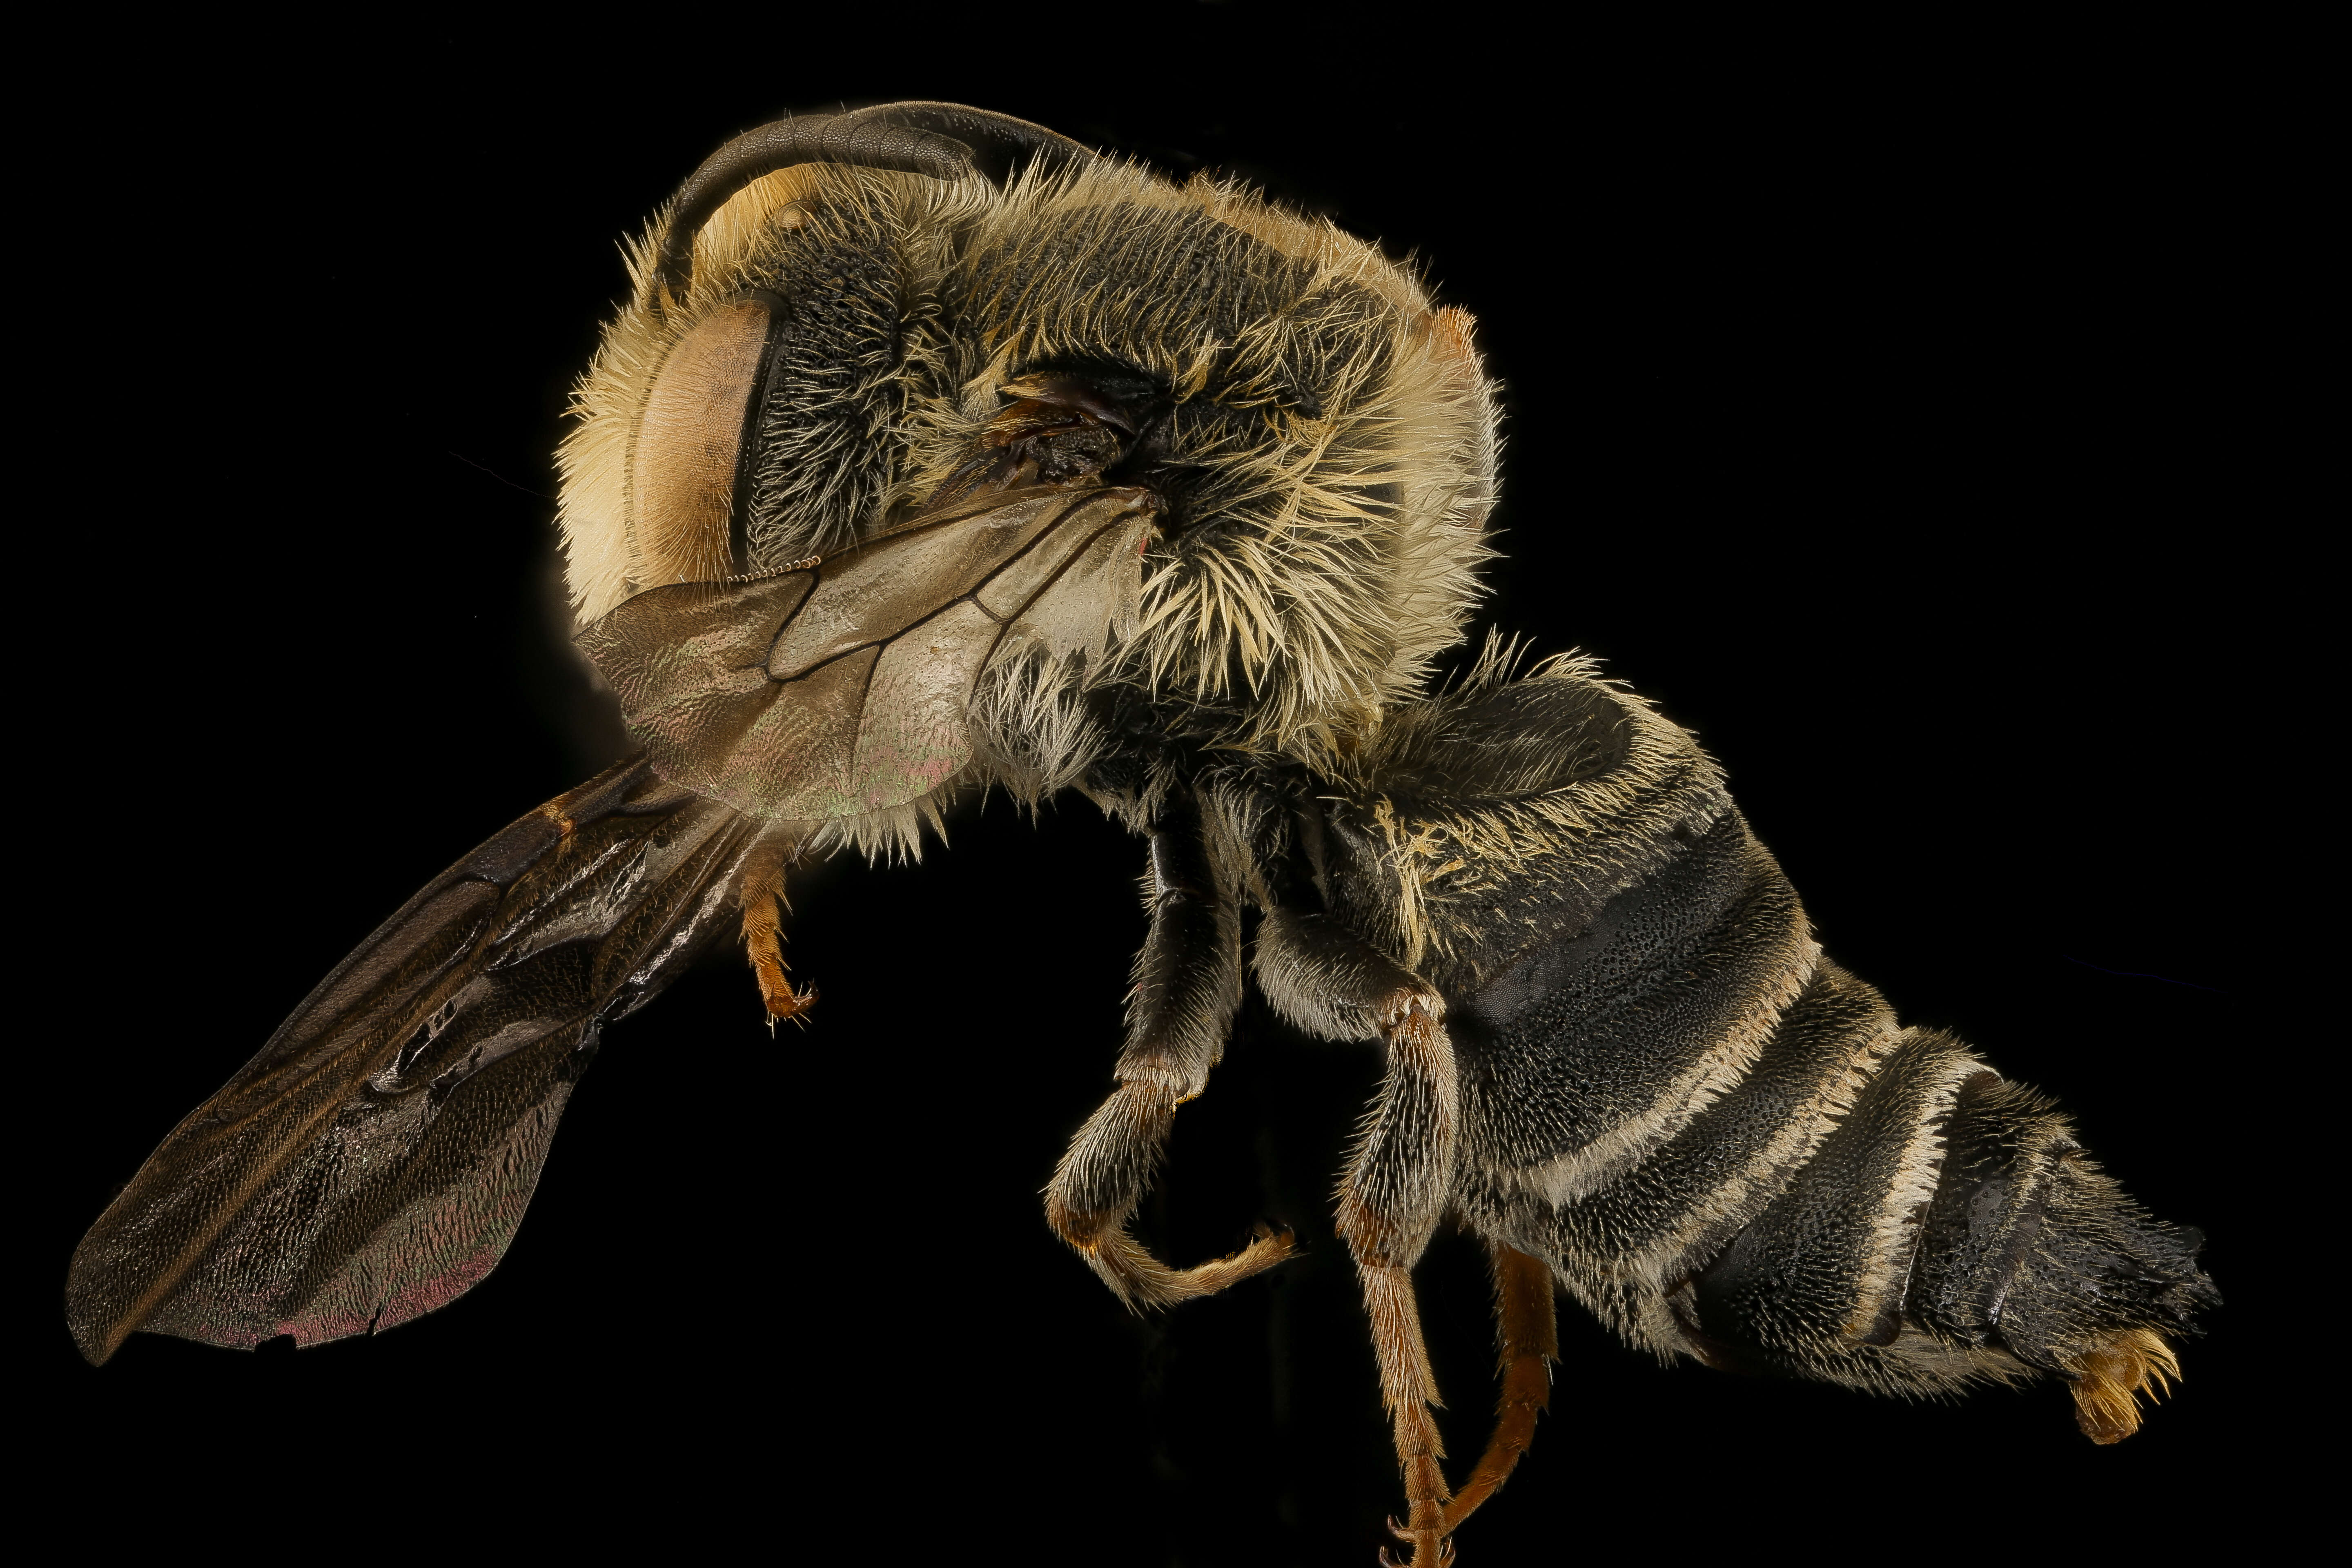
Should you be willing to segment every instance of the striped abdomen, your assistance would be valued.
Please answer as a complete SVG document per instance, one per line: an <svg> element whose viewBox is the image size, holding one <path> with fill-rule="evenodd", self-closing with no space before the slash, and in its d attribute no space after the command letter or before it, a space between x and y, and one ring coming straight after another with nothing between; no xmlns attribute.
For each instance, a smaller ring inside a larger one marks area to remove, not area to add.
<svg viewBox="0 0 2352 1568"><path fill-rule="evenodd" d="M1464 1202L1481 1230L1554 1263L1570 1289L1628 1339L1661 1352L1895 1392L1927 1392L2040 1368L2079 1375L2085 1358L2142 1330L2177 1328L2212 1291L2192 1263L2199 1237L2154 1223L2085 1161L2048 1104L2000 1078L1948 1035L1902 1026L1876 991L1821 957L1786 878L1731 811L1574 931L1536 944L1454 1002L1449 1024L1459 1057L1464 1110Z"/></svg>

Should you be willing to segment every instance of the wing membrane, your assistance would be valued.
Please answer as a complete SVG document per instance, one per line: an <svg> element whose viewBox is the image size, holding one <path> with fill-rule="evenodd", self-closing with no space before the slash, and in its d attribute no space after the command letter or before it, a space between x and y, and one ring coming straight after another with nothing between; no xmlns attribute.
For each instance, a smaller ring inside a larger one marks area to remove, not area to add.
<svg viewBox="0 0 2352 1568"><path fill-rule="evenodd" d="M1032 641L1058 654L1100 647L1133 621L1142 546L1153 531L1151 498L1130 489L1010 493L925 520L814 567L742 583L668 584L626 600L583 632L579 642L618 692L632 731L663 776L761 819L809 822L887 810L939 789L971 758L965 708L980 672L1002 648Z"/></svg>
<svg viewBox="0 0 2352 1568"><path fill-rule="evenodd" d="M519 1226L572 1085L593 1053L599 1025L641 1005L733 905L736 877L768 823L854 816L907 803L949 780L971 755L964 711L978 674L1001 649L1034 644L1057 656L1099 648L1133 620L1153 503L1139 490L1010 492L922 519L818 567L735 584L677 584L629 599L583 635L649 751L516 822L423 889L328 976L238 1074L171 1133L77 1248L68 1282L68 1321L86 1356L101 1363L140 1329L240 1348L289 1333L305 1345L394 1325L454 1300L493 1269Z"/></svg>
<svg viewBox="0 0 2352 1568"><path fill-rule="evenodd" d="M141 1328L236 1348L289 1333L305 1345L391 1326L452 1300L491 1271L518 1227L572 1085L593 1054L599 1025L639 1006L671 979L698 939L733 909L733 876L760 834L756 823L656 778L641 755L521 818L420 891L322 982L242 1070L166 1138L77 1249L68 1281L68 1321L86 1356L100 1363Z"/></svg>

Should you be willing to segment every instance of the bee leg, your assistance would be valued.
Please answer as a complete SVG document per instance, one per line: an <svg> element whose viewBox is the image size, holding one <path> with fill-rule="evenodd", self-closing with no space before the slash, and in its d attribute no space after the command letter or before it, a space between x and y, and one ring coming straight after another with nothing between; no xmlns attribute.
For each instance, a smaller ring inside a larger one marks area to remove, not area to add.
<svg viewBox="0 0 2352 1568"><path fill-rule="evenodd" d="M1408 1568L1442 1568L1453 1557L1444 1519L1449 1495L1440 1463L1445 1454L1432 1410L1443 1405L1428 1360L1409 1268L1365 1265L1359 1259L1359 1272L1371 1324L1385 1405L1391 1416L1393 1439L1406 1491L1409 1514L1403 1524L1389 1520L1391 1531L1413 1548ZM1396 1568L1385 1548L1379 1556L1385 1568Z"/></svg>
<svg viewBox="0 0 2352 1568"><path fill-rule="evenodd" d="M1293 1236L1259 1224L1252 1241L1238 1253L1188 1268L1171 1268L1126 1229L1157 1168L1178 1101L1172 1092L1157 1084L1129 1082L1111 1094L1072 1142L1047 1192L1048 1222L1118 1297L1133 1308L1164 1307L1216 1292L1281 1262L1294 1248Z"/></svg>
<svg viewBox="0 0 2352 1568"><path fill-rule="evenodd" d="M814 989L796 993L787 978L782 950L780 907L784 905L784 871L797 846L791 839L777 837L759 845L747 859L739 884L739 900L742 913L742 931L749 957L772 1028L777 1019L799 1018L817 999Z"/></svg>
<svg viewBox="0 0 2352 1568"><path fill-rule="evenodd" d="M1203 1092L1240 1001L1239 919L1234 900L1208 847L1198 803L1187 795L1171 799L1151 830L1150 933L1137 961L1126 1045L1117 1067L1119 1086L1074 1138L1047 1191L1047 1220L1117 1295L1133 1308L1160 1307L1216 1291L1280 1262L1292 1249L1292 1238L1263 1226L1242 1252L1188 1269L1172 1268L1154 1256L1126 1229L1160 1161L1177 1106Z"/></svg>
<svg viewBox="0 0 2352 1568"><path fill-rule="evenodd" d="M1355 1258L1370 1320L1385 1407L1390 1412L1409 1505L1409 1520L1395 1533L1413 1546L1412 1568L1435 1568L1451 1559L1443 1511L1450 1496L1439 1464L1444 1452L1431 1409L1442 1405L1423 1343L1411 1273L1451 1202L1457 1121L1457 1077L1451 1040L1442 1022L1445 1004L1433 987L1327 913L1286 906L1276 893L1259 927L1255 965L1261 989L1275 1010L1297 1026L1328 1038L1380 1040L1387 1048L1388 1074L1339 1192L1339 1230Z"/></svg>
<svg viewBox="0 0 2352 1568"><path fill-rule="evenodd" d="M1444 1510L1443 1530L1450 1533L1504 1483L1532 1442L1538 1417L1548 1406L1550 1385L1549 1363L1558 1358L1555 1283L1549 1264L1497 1243L1491 1249L1495 1275L1502 1388L1495 1431L1475 1471Z"/></svg>
<svg viewBox="0 0 2352 1568"><path fill-rule="evenodd" d="M1391 1530L1412 1547L1412 1568L1439 1568L1452 1558L1444 1514L1450 1496L1440 1464L1444 1451L1432 1410L1442 1405L1423 1341L1411 1274L1444 1210L1451 1184L1455 1126L1455 1071L1451 1044L1440 1018L1443 1004L1433 992L1419 988L1396 994L1383 1012L1390 1059L1389 1074L1340 1194L1339 1228L1355 1258L1370 1321L1385 1408L1390 1412L1409 1509L1405 1523Z"/></svg>

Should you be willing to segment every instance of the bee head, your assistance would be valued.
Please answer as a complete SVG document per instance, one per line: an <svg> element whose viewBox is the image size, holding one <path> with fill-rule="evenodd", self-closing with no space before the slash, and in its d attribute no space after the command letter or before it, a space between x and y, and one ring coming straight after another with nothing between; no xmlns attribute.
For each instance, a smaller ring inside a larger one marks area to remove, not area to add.
<svg viewBox="0 0 2352 1568"><path fill-rule="evenodd" d="M997 489L1127 487L1148 492L1159 511L1134 630L1111 658L1056 680L1121 689L1220 745L1298 755L1341 744L1420 686L1472 606L1494 483L1496 410L1462 311L1437 308L1413 274L1363 241L1203 174L1181 184L981 111L917 104L862 111L821 162L805 161L828 121L803 122L791 150L715 157L634 248L635 287L581 384L562 458L572 591L584 620L648 586L779 569Z"/></svg>

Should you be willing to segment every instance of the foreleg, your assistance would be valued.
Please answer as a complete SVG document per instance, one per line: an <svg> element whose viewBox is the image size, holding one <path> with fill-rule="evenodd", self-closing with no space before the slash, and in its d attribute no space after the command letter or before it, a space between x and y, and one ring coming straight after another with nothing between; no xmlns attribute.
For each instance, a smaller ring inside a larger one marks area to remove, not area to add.
<svg viewBox="0 0 2352 1568"><path fill-rule="evenodd" d="M1206 842L1206 827L1195 801L1181 795L1171 803L1151 833L1150 933L1137 963L1125 1044L1115 1072L1120 1086L1079 1131L1061 1162L1046 1194L1048 1221L1120 1298L1133 1307L1161 1306L1212 1293L1271 1266L1290 1253L1292 1239L1264 1228L1241 1253L1189 1269L1170 1268L1129 1234L1128 1226L1162 1157L1176 1108L1202 1092L1222 1051L1240 1000L1238 910Z"/></svg>
<svg viewBox="0 0 2352 1568"><path fill-rule="evenodd" d="M747 858L739 883L743 937L772 1028L779 1018L797 1018L812 1006L817 996L814 989L796 993L788 979L782 955L780 910L784 906L784 873L798 846L790 838L773 837L760 844Z"/></svg>

